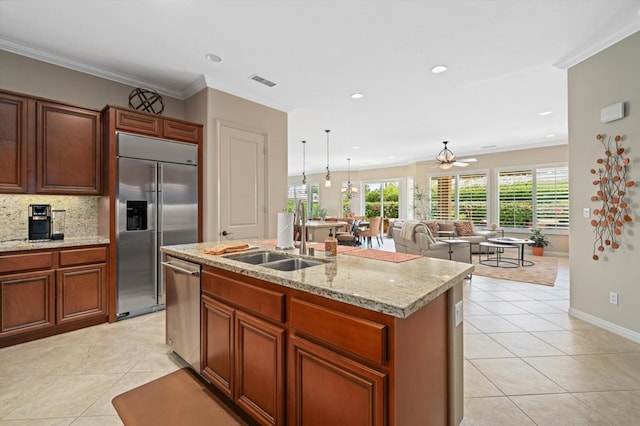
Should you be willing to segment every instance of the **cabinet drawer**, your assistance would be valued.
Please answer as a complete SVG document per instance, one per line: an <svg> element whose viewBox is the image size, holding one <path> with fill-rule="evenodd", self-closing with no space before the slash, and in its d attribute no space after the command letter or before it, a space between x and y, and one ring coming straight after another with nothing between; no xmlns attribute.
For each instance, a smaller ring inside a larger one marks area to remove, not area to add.
<svg viewBox="0 0 640 426"><path fill-rule="evenodd" d="M60 251L60 266L63 267L87 264L96 263L101 263L106 262L107 256L107 247L97 247L95 248L88 248L68 250L64 250Z"/></svg>
<svg viewBox="0 0 640 426"><path fill-rule="evenodd" d="M202 291L240 308L278 322L284 322L285 317L284 312L284 301L285 297L284 293L264 289L213 273L206 270L202 272L201 283Z"/></svg>
<svg viewBox="0 0 640 426"><path fill-rule="evenodd" d="M292 297L290 309L290 323L291 327L360 356L383 365L387 359L387 326L382 324L336 311L298 299Z"/></svg>
<svg viewBox="0 0 640 426"><path fill-rule="evenodd" d="M41 269L51 269L53 266L53 252L41 252L37 253L21 254L0 256L0 273L8 273Z"/></svg>
<svg viewBox="0 0 640 426"><path fill-rule="evenodd" d="M154 117L127 111L116 110L116 128L119 130L132 131L143 134L161 137L162 126L161 119Z"/></svg>
<svg viewBox="0 0 640 426"><path fill-rule="evenodd" d="M163 124L163 137L170 139L187 142L198 143L199 139L199 130L201 127L193 124L179 121L175 121L164 119Z"/></svg>

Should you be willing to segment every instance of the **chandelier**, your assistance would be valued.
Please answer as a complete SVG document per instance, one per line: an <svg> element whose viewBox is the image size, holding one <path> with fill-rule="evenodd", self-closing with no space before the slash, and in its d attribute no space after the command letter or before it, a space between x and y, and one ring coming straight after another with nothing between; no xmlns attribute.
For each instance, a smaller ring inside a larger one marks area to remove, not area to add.
<svg viewBox="0 0 640 426"><path fill-rule="evenodd" d="M346 195L348 199L352 199L353 197L357 195L358 191L357 187L351 183L350 178L350 163L351 159L349 157L348 160L348 180L346 188L342 188L342 192Z"/></svg>

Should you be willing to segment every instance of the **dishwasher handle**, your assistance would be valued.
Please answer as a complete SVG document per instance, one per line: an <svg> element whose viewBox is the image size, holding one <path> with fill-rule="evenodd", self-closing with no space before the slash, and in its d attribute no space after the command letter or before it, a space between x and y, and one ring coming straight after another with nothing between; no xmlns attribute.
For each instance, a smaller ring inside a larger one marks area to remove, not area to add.
<svg viewBox="0 0 640 426"><path fill-rule="evenodd" d="M187 269L174 265L169 262L161 262L161 264L172 269L194 276L199 276L201 271L197 270L191 270Z"/></svg>

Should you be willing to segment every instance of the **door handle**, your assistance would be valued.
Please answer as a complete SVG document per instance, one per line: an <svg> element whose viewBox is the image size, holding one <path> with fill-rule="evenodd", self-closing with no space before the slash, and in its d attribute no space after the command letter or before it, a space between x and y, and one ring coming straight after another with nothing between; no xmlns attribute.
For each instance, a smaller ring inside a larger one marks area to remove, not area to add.
<svg viewBox="0 0 640 426"><path fill-rule="evenodd" d="M232 232L228 232L225 230L223 230L221 234L222 236L226 236L234 234Z"/></svg>
<svg viewBox="0 0 640 426"><path fill-rule="evenodd" d="M191 270L179 267L168 262L161 262L161 264L165 266L178 271L184 273L195 276L199 276L200 275L200 271L196 270Z"/></svg>

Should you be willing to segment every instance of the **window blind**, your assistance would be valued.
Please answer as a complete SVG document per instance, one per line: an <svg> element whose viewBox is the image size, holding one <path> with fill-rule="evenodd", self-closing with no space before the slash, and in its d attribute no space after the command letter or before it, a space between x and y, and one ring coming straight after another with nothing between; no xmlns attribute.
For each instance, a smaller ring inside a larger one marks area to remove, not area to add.
<svg viewBox="0 0 640 426"><path fill-rule="evenodd" d="M518 171L499 172L498 177L499 202L498 205L499 210L500 226L518 228L533 226L533 170L522 170Z"/></svg>
<svg viewBox="0 0 640 426"><path fill-rule="evenodd" d="M543 227L559 229L569 229L569 172L568 167L564 167L542 168L536 170L536 226L539 228Z"/></svg>

